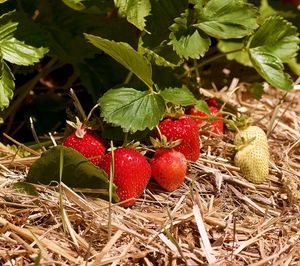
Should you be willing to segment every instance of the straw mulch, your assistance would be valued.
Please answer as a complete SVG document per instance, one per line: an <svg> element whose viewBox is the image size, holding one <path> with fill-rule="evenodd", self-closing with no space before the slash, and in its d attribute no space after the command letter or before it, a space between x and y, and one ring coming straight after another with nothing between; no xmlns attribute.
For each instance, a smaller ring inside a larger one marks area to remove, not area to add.
<svg viewBox="0 0 300 266"><path fill-rule="evenodd" d="M62 202L58 187L36 186L39 192L39 196L32 196L16 192L12 187L13 183L23 179L29 166L36 156L24 159L8 154L0 160L0 265L150 265L300 265L300 214L299 210L300 192L300 95L299 88L288 94L284 101L280 101L283 93L266 86L266 93L260 101L249 98L246 89L248 84L238 84L237 80L233 80L231 86L212 93L239 110L251 114L255 123L269 133L269 144L271 156L269 179L261 185L255 185L246 181L241 175L238 168L233 165L233 133L227 132L223 138L215 138L201 137L202 145L201 158L195 163L190 164L190 170L184 185L173 193L166 193L151 183L144 196L138 200L134 207L125 209L115 204L111 209L111 238L109 238L109 206L106 201L77 193L61 184ZM240 89L235 91L237 84ZM2 152L8 152L2 147Z"/></svg>

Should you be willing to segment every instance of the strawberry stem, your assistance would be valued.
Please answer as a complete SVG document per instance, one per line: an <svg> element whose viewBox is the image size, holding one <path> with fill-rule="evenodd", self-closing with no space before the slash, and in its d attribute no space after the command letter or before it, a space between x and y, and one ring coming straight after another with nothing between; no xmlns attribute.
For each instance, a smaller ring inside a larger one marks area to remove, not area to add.
<svg viewBox="0 0 300 266"><path fill-rule="evenodd" d="M109 185L109 201L108 218L108 242L111 238L112 234L112 208L111 210L112 204L113 184L114 172L114 148L113 141L111 141L111 153L112 155L110 167Z"/></svg>
<svg viewBox="0 0 300 266"><path fill-rule="evenodd" d="M44 152L45 150L46 152L46 148L43 146L41 144L38 137L34 126L34 122L32 117L30 116L29 118L31 131L34 138L36 142Z"/></svg>
<svg viewBox="0 0 300 266"><path fill-rule="evenodd" d="M65 213L63 205L63 201L62 186L62 177L63 173L64 157L64 151L61 146L60 150L59 165L59 203L60 211L62 222L63 229L65 236L67 233L67 226L66 224Z"/></svg>
<svg viewBox="0 0 300 266"><path fill-rule="evenodd" d="M276 127L274 126L275 122L276 119L280 109L288 93L289 92L285 92L285 93L279 100L279 101L274 110L271 118L271 121L267 130L267 136L268 138L274 129Z"/></svg>
<svg viewBox="0 0 300 266"><path fill-rule="evenodd" d="M84 121L83 124L86 124L89 120L92 115L92 114L96 109L97 108L101 106L97 103L90 111L88 115Z"/></svg>
<svg viewBox="0 0 300 266"><path fill-rule="evenodd" d="M80 115L81 116L81 120L85 121L86 119L86 115L84 110L80 102L73 89L71 87L70 90L70 95L73 100L75 108L76 108Z"/></svg>
<svg viewBox="0 0 300 266"><path fill-rule="evenodd" d="M125 132L124 135L123 145L121 146L125 147L128 143L128 132Z"/></svg>

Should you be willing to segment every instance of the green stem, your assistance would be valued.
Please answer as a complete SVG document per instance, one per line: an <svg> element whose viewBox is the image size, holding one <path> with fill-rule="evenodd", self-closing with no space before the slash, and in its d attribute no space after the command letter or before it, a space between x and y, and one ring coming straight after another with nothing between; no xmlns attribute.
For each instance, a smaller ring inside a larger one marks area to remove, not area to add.
<svg viewBox="0 0 300 266"><path fill-rule="evenodd" d="M62 222L63 229L65 236L67 233L67 227L65 217L65 213L63 203L63 197L62 184L61 186L63 174L64 160L64 151L61 146L60 151L59 169L59 203L60 211Z"/></svg>
<svg viewBox="0 0 300 266"><path fill-rule="evenodd" d="M133 75L133 72L130 71L126 77L123 83L126 84L128 84L130 81Z"/></svg>
<svg viewBox="0 0 300 266"><path fill-rule="evenodd" d="M196 71L196 75L198 70L198 69L209 63L210 63L229 54L240 52L244 50L246 48L243 48L245 47L230 51L229 51L225 53L215 55L205 60L204 60L198 64L196 64L192 67L188 68L180 77L181 78L185 76L189 73L193 71Z"/></svg>
<svg viewBox="0 0 300 266"><path fill-rule="evenodd" d="M73 100L73 103L76 109L81 117L80 118L81 121L86 121L87 118L84 110L80 102L73 89L71 87L70 89L70 95Z"/></svg>
<svg viewBox="0 0 300 266"><path fill-rule="evenodd" d="M201 62L197 65L194 67L200 68L207 64L219 59L220 58L221 58L229 54L240 52L244 50L244 46L243 48L236 49L231 51L220 54L215 55ZM193 69L192 67L191 69Z"/></svg>
<svg viewBox="0 0 300 266"><path fill-rule="evenodd" d="M279 112L280 109L288 93L289 92L285 92L285 94L280 98L278 103L274 110L273 114L272 115L270 124L267 131L267 137L269 137L272 132L274 128L275 121Z"/></svg>
<svg viewBox="0 0 300 266"><path fill-rule="evenodd" d="M128 132L125 132L124 134L123 147L125 147L128 143Z"/></svg>
<svg viewBox="0 0 300 266"><path fill-rule="evenodd" d="M197 82L201 80L200 79L199 67L198 67L196 59L193 60L194 64L195 70L197 81Z"/></svg>
<svg viewBox="0 0 300 266"><path fill-rule="evenodd" d="M34 88L41 78L49 73L53 70L53 67L58 60L57 58L52 58L48 63L42 70L42 71L38 73L35 77L25 84L18 88L18 93L16 93L17 98L16 99L3 114L2 117L5 121L12 113L16 112L16 111L32 89Z"/></svg>
<svg viewBox="0 0 300 266"><path fill-rule="evenodd" d="M111 141L111 149L112 155L110 168L109 183L109 200L108 217L108 242L111 238L112 234L112 198L113 188L114 170L114 148L113 141Z"/></svg>

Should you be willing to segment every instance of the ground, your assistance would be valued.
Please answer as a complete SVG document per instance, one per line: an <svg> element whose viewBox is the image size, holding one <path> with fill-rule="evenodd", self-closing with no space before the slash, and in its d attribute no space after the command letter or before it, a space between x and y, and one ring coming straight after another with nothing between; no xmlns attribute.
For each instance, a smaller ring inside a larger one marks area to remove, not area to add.
<svg viewBox="0 0 300 266"><path fill-rule="evenodd" d="M5 147L0 147L1 152L8 154L0 160L0 265L173 265L300 265L300 212L299 208L300 196L300 92L298 86L281 101L284 93L265 85L265 94L260 101L249 98L246 89L249 84L243 84L234 79L229 87L208 91L232 107L251 115L254 124L264 129L268 134L268 140L271 157L269 179L262 184L255 185L246 181L232 161L234 152L232 142L234 133L226 131L222 138L211 138L200 135L202 146L200 159L194 163L190 163L189 172L184 185L172 193L167 193L159 189L154 183L150 184L143 197L138 200L134 207L125 209L117 205L111 207L111 227L108 219L109 205L106 201L77 193L62 184L62 201L57 187L35 186L39 192L38 197L17 192L12 185L17 181L23 180L30 165L38 157L19 158L9 153ZM112 230L110 239L108 229Z"/></svg>

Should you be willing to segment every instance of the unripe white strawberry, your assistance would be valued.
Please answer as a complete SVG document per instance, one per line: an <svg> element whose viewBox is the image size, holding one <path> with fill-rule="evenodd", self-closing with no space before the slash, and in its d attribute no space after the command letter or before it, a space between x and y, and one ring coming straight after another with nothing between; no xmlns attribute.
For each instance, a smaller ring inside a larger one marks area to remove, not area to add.
<svg viewBox="0 0 300 266"><path fill-rule="evenodd" d="M269 153L267 139L266 135L262 129L256 126L251 126L241 131L235 136L234 143L238 151L235 156L234 161L235 165L240 168L241 172L248 181L255 183L260 183L264 182L267 178L269 173Z"/></svg>
<svg viewBox="0 0 300 266"><path fill-rule="evenodd" d="M244 145L250 144L253 142L257 145L264 146L267 150L268 148L267 138L265 133L260 127L256 126L250 126L245 129L240 131L235 137L234 141L234 145L237 147Z"/></svg>

